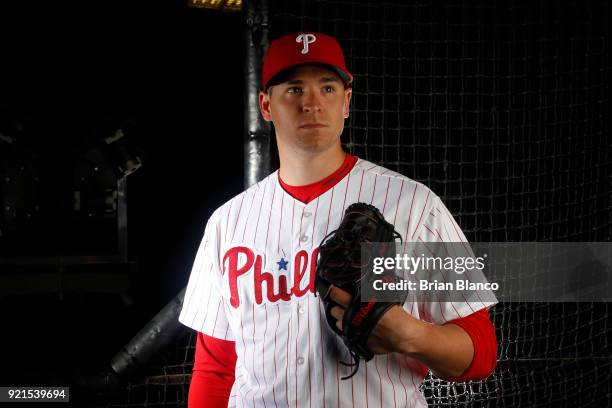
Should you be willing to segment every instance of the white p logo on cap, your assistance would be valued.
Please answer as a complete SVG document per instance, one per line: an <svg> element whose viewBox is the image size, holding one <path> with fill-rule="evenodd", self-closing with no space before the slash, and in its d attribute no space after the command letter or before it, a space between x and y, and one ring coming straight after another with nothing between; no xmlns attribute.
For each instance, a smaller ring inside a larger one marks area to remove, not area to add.
<svg viewBox="0 0 612 408"><path fill-rule="evenodd" d="M316 40L316 36L312 34L301 34L296 37L296 42L299 43L303 43L303 48L301 52L303 54L307 54L309 51L309 44L314 43Z"/></svg>

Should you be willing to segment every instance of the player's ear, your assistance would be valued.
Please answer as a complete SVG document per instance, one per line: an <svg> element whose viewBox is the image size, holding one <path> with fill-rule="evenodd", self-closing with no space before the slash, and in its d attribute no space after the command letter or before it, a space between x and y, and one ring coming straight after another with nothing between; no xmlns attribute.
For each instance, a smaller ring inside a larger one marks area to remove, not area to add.
<svg viewBox="0 0 612 408"><path fill-rule="evenodd" d="M350 111L350 103L352 95L352 88L348 87L345 90L343 111L344 117L345 119L349 117Z"/></svg>
<svg viewBox="0 0 612 408"><path fill-rule="evenodd" d="M259 96L259 106L261 114L265 121L269 122L272 120L271 116L270 105L270 101L269 94L263 91L260 91Z"/></svg>

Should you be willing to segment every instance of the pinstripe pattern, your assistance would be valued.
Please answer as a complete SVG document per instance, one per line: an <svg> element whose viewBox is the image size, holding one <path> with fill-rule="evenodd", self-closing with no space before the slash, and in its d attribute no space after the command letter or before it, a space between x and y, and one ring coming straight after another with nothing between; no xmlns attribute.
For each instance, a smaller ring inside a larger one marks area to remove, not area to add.
<svg viewBox="0 0 612 408"><path fill-rule="evenodd" d="M367 161L359 160L347 176L332 188L307 204L299 202L281 189L276 172L226 203L211 216L194 263L179 321L208 335L227 340L236 340L237 361L235 382L230 399L230 406L293 407L418 407L427 406L418 389L426 371L407 357L394 354L378 356L363 366L350 381L339 380L351 371L339 361L350 361L346 349L327 325L321 302L314 295L314 264L316 249L324 236L338 226L346 207L357 201L368 202L380 209L387 220L393 221L405 241L442 242L466 242L465 237L439 198L424 185ZM418 304L410 298L403 307L415 317L438 324L467 315L491 304L462 302Z"/></svg>

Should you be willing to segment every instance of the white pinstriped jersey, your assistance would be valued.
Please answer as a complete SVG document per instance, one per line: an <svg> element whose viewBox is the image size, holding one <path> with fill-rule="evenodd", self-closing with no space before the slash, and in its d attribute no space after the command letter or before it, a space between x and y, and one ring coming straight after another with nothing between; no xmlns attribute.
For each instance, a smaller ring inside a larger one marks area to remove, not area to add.
<svg viewBox="0 0 612 408"><path fill-rule="evenodd" d="M401 234L404 241L447 242L466 241L465 236L439 198L425 186L404 176L364 160L358 160L352 170L332 188L307 204L297 201L280 186L277 171L217 209L210 218L192 270L179 320L184 324L209 336L235 341L237 357L234 383L228 405L239 407L424 407L426 403L418 388L427 370L416 361L395 353L377 356L367 363L363 362L356 375L349 380L340 380L353 370L339 363L352 361L341 339L328 327L320 299L314 296L314 276L317 248L323 238L339 225L346 207L355 202L365 202L376 206ZM403 306L414 317L438 324L461 317L493 304L477 302L417 303L409 298Z"/></svg>

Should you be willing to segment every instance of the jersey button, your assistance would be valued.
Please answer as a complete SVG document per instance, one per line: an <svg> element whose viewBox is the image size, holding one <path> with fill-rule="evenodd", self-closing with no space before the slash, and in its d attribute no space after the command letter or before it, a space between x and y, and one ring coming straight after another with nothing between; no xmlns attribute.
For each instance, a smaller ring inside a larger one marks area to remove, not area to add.
<svg viewBox="0 0 612 408"><path fill-rule="evenodd" d="M302 357L298 357L297 362L300 366L301 365L304 363L304 358Z"/></svg>
<svg viewBox="0 0 612 408"><path fill-rule="evenodd" d="M303 216L304 214L304 218L305 217L307 218L311 216L311 213L309 212L304 212Z"/></svg>
<svg viewBox="0 0 612 408"><path fill-rule="evenodd" d="M301 243L302 242L306 242L308 240L308 236L304 235L303 234L300 238Z"/></svg>
<svg viewBox="0 0 612 408"><path fill-rule="evenodd" d="M303 314L304 314L304 308L300 306L298 308L298 313Z"/></svg>

